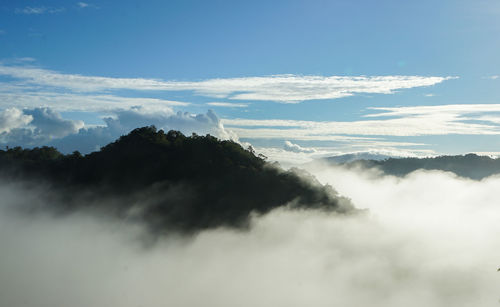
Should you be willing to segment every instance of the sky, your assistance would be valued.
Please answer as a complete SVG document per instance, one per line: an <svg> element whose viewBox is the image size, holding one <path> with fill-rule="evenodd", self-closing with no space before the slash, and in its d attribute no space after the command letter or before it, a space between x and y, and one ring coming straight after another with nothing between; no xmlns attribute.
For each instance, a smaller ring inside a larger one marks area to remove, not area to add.
<svg viewBox="0 0 500 307"><path fill-rule="evenodd" d="M66 153L77 149L85 153L95 150L135 127L155 124L158 128L180 130L185 133L211 134L250 145L273 160L300 163L319 157L355 152L367 152L403 156L427 156L475 152L494 155L500 154L500 40L500 2L491 0L465 1L321 1L103 1L18 1L0 0L0 142L5 146L55 146Z"/></svg>

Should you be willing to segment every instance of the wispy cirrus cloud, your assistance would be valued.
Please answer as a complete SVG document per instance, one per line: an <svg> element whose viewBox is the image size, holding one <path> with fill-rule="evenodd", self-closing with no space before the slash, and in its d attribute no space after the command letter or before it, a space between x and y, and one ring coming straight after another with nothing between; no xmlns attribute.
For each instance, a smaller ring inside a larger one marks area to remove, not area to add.
<svg viewBox="0 0 500 307"><path fill-rule="evenodd" d="M158 98L116 95L109 90L92 90L85 84L85 78L81 79L77 78L71 79L72 75L61 75L48 73L44 70L28 65L36 60L32 58L27 57L8 60L9 65L0 62L0 76L8 77L0 82L0 108L19 107L23 108L50 107L59 111L102 111L129 108L135 106L165 107L186 106L191 103ZM70 80L62 81L61 76L67 76ZM117 87L121 89L126 87Z"/></svg>
<svg viewBox="0 0 500 307"><path fill-rule="evenodd" d="M40 6L36 7L26 6L28 7L21 8L17 8L15 11L16 14L34 15L49 14L63 13L66 9L63 7L59 7L59 8Z"/></svg>
<svg viewBox="0 0 500 307"><path fill-rule="evenodd" d="M260 147L258 151L273 159L291 161L289 156L293 153L293 161L304 161L338 152L380 151L404 153L403 156L418 155L435 155L436 153L424 139L415 137L429 136L472 135L495 136L500 134L500 104L483 104L479 105L467 104L465 105L451 105L379 108L369 108L376 113L364 115L361 120L351 121L314 121L271 119L222 119L224 126L238 135L242 140L258 144L269 144L290 141L282 148L266 148ZM302 148L313 149L317 152L305 152ZM311 144L311 146L303 147L302 144Z"/></svg>
<svg viewBox="0 0 500 307"><path fill-rule="evenodd" d="M453 117L455 118L469 114L485 113L492 112L500 112L500 104L456 104L452 105L422 106L396 107L372 107L368 109L379 111L379 113L365 115L365 117L390 117L395 116L406 117L410 116L414 117L421 116L443 117L449 118Z"/></svg>
<svg viewBox="0 0 500 307"><path fill-rule="evenodd" d="M0 105L2 108L11 107L24 107L31 108L43 106L50 107L60 111L102 111L134 107L135 106L141 106L162 107L166 106L171 107L186 106L190 103L155 98L125 97L107 94L93 95L82 95L71 93L49 92L39 92L35 91L29 92L21 92L14 86L0 86ZM2 91L2 87L10 89L6 91Z"/></svg>
<svg viewBox="0 0 500 307"><path fill-rule="evenodd" d="M370 77L362 76L309 76L287 75L273 75L275 76L208 80L201 84L197 91L204 95L218 95L237 100L247 100L272 101L286 103L295 103L308 100L335 99L364 93L373 94L393 94L396 90L435 85L451 78L449 77L396 76L374 76ZM228 86L224 87L224 82L228 82Z"/></svg>
<svg viewBox="0 0 500 307"><path fill-rule="evenodd" d="M91 8L95 9L99 9L100 7L92 3L84 2L77 2L77 4L76 4L79 9L87 9Z"/></svg>
<svg viewBox="0 0 500 307"><path fill-rule="evenodd" d="M355 136L412 136L457 134L466 135L495 135L500 134L500 125L495 121L500 118L490 116L485 119L485 115L494 112L500 112L500 104L485 104L479 105L468 104L464 105L451 105L381 108L369 108L379 112L363 116L368 120L349 121L321 121L281 120L271 119L267 120L253 119L223 119L224 125L232 129L242 138L254 138L287 139L293 134L293 139L300 140L333 141L340 140L344 137Z"/></svg>
<svg viewBox="0 0 500 307"><path fill-rule="evenodd" d="M364 93L375 94L392 94L398 90L419 87L431 86L455 77L398 76L315 76L287 75L275 75L260 77L221 78L198 81L168 81L156 79L136 78L118 78L94 76L86 76L75 74L66 74L31 66L14 66L0 65L0 75L8 76L26 84L67 89L80 92L92 92L118 90L122 89L144 91L191 91L198 95L217 98L224 98L234 100L271 101L285 103L296 103L309 100L326 99L335 99Z"/></svg>
<svg viewBox="0 0 500 307"><path fill-rule="evenodd" d="M248 104L244 103L240 103L222 102L210 102L205 104L215 107L224 107L239 108L243 108L248 107Z"/></svg>

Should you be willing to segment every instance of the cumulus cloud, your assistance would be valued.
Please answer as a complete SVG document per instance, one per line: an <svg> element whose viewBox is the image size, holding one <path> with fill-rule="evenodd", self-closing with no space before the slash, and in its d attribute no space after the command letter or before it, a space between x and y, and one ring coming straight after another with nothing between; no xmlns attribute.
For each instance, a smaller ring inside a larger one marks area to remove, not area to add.
<svg viewBox="0 0 500 307"><path fill-rule="evenodd" d="M174 112L170 107L142 106L137 106L126 109L121 109L110 111L110 115L103 118L104 126L85 126L82 121L65 119L56 111L50 108L37 108L20 110L15 108L7 109L0 114L0 141L4 144L10 146L34 147L47 145L53 146L66 153L77 150L83 153L94 151L138 127L155 125L158 129L169 130L178 130L186 134L196 133L201 135L210 134L219 138L237 140L237 135L225 128L216 114L210 110L204 114L193 114L185 112Z"/></svg>
<svg viewBox="0 0 500 307"><path fill-rule="evenodd" d="M122 132L131 130L138 127L150 125L155 125L157 128L165 130L177 130L189 134L194 133L203 134L210 134L218 137L222 139L231 139L237 137L232 133L224 129L223 125L213 110L209 110L204 114L193 114L186 112L180 112L175 113L169 109L160 110L155 108L142 107L133 107L129 109L114 111L115 117L109 117L104 119L107 127L113 130L117 130Z"/></svg>
<svg viewBox="0 0 500 307"><path fill-rule="evenodd" d="M32 116L33 120L29 123L35 127L36 133L44 136L50 138L60 138L70 134L77 133L84 125L83 121L79 120L71 120L63 119L59 113L49 108L37 108L29 110L30 109L24 110L24 114Z"/></svg>
<svg viewBox="0 0 500 307"><path fill-rule="evenodd" d="M71 134L77 133L84 125L83 121L75 120L71 120L63 119L60 114L48 108L37 108L20 110L13 107L2 112L0 116L0 124L2 127L0 135L0 140L5 144L15 146L36 146L48 143L50 140L64 137Z"/></svg>
<svg viewBox="0 0 500 307"><path fill-rule="evenodd" d="M285 150L298 153L315 153L316 151L316 149L312 148L307 148L299 146L301 145L295 144L289 141L285 141L285 143L283 147Z"/></svg>
<svg viewBox="0 0 500 307"><path fill-rule="evenodd" d="M26 217L4 207L39 201L35 191L4 184L0 185L0 194L3 200L0 212L0 243L3 252L0 258L0 305L15 307L50 306L192 306L353 306L398 307L497 306L499 297L497 268L499 256L500 211L497 206L499 178L493 177L480 182L461 179L442 172L417 172L405 178L381 177L374 173L358 173L340 169L322 168L316 171L321 180L332 184L362 207L369 208L371 212L360 216L339 216L316 211L280 209L263 216L255 216L250 231L234 231L223 229L204 231L191 238L167 237L151 245L143 231L135 226L84 213L63 217L40 215Z"/></svg>
<svg viewBox="0 0 500 307"><path fill-rule="evenodd" d="M198 81L167 81L156 79L134 78L119 78L66 74L31 66L9 66L0 64L0 75L8 76L20 80L28 85L33 85L67 89L79 92L97 92L123 89L145 91L192 91L196 94L204 96L237 100L252 100L296 103L302 101L320 99L334 99L362 93L379 94L391 94L400 89L404 89L434 85L450 79L452 77L398 76L311 76L289 75L275 75L260 77L223 78Z"/></svg>
<svg viewBox="0 0 500 307"><path fill-rule="evenodd" d="M24 114L21 110L14 108L9 108L0 113L0 133L7 133L16 128L24 126L30 123L34 118L30 115Z"/></svg>

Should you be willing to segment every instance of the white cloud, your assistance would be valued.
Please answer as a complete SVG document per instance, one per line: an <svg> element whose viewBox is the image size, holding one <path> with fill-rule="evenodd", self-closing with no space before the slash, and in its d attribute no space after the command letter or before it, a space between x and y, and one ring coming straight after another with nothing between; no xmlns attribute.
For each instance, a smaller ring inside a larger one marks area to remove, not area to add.
<svg viewBox="0 0 500 307"><path fill-rule="evenodd" d="M32 117L34 119L28 124L35 127L35 133L49 139L56 138L61 138L70 134L77 133L80 129L84 127L83 121L79 120L71 120L63 119L60 114L49 108L40 108L28 109L23 110L23 113L27 115Z"/></svg>
<svg viewBox="0 0 500 307"><path fill-rule="evenodd" d="M38 86L45 86L69 89L70 90L84 92L93 92L106 90L119 89L146 90L161 90L163 85L161 81L152 79L126 78L95 77L72 74L63 74L48 70L34 67L22 66L10 66L0 65L0 75L8 76L19 79L26 84Z"/></svg>
<svg viewBox="0 0 500 307"><path fill-rule="evenodd" d="M295 103L308 100L323 99L332 99L355 95L361 93L391 94L400 89L435 85L451 78L452 77L394 76L332 76L328 77L320 76L276 75L260 77L225 78L202 80L204 81L166 81L155 79L133 78L118 78L76 75L77 74L64 74L36 67L0 65L0 75L4 75L19 79L26 84L69 89L73 91L91 92L127 89L145 91L153 90L160 91L193 91L199 95L237 100L259 100Z"/></svg>
<svg viewBox="0 0 500 307"><path fill-rule="evenodd" d="M248 104L243 103L239 103L221 102L210 102L206 104L211 106L218 107L224 107L239 108L243 108L248 107Z"/></svg>
<svg viewBox="0 0 500 307"><path fill-rule="evenodd" d="M289 151L299 153L314 153L317 151L313 148L306 148L301 146L297 144L295 144L289 141L285 141L283 148L287 151Z"/></svg>
<svg viewBox="0 0 500 307"><path fill-rule="evenodd" d="M488 115L482 115L484 116L479 116L472 118L472 117L467 119L473 119L479 121L483 121L493 123L499 125L500 125L500 116Z"/></svg>
<svg viewBox="0 0 500 307"><path fill-rule="evenodd" d="M44 14L47 9L44 7L26 7L23 9L16 9L16 13L28 14Z"/></svg>
<svg viewBox="0 0 500 307"><path fill-rule="evenodd" d="M69 135L77 133L85 124L79 120L71 120L63 119L60 114L48 108L37 108L20 110L16 108L10 108L2 112L0 116L0 142L7 145L28 147L32 146L47 145L51 140L62 138Z"/></svg>
<svg viewBox="0 0 500 307"><path fill-rule="evenodd" d="M21 9L19 8L14 11L18 14L34 15L49 14L53 14L60 13L65 11L65 8L54 8L41 6L39 7L32 7L28 6L26 7Z"/></svg>
<svg viewBox="0 0 500 307"><path fill-rule="evenodd" d="M435 85L449 79L445 77L397 76L379 76L369 77L361 76L357 77L345 76L332 76L328 77L318 76L278 75L266 77L256 77L229 79L221 79L209 80L199 84L201 86L197 90L200 94L208 95L212 94L239 100L265 100L289 103L294 103L307 100L326 99L333 99L340 98L362 93L377 94L392 94L395 90L401 89Z"/></svg>
<svg viewBox="0 0 500 307"><path fill-rule="evenodd" d="M318 125L306 125L312 128L301 127L294 129L284 129L280 127L272 128L244 128L238 127L238 119L233 120L231 119L221 119L224 124L237 134L240 138L257 139L280 139L284 140L289 139L305 141L309 140L324 141L339 141L348 142L362 140L372 140L373 138L339 135L333 131L330 131L327 126L318 122L310 122L313 124L318 123ZM258 126L258 119L255 126Z"/></svg>
<svg viewBox="0 0 500 307"><path fill-rule="evenodd" d="M0 75L4 75L12 77L18 80L11 81L7 81L0 83L0 108L19 107L33 108L42 106L49 107L61 111L96 111L111 110L119 108L129 108L133 106L155 106L159 107L170 106L186 106L190 103L156 98L142 97L127 97L119 96L105 92L80 91L79 88L88 88L84 83L89 81L86 78L80 79L61 81L65 76L71 79L72 75L45 74L43 70L35 68L27 68L28 70L19 70L13 69L14 66L6 66L0 64ZM27 63L35 60L31 58L17 58L9 62L20 63ZM81 80L80 86L66 88L60 81L78 84ZM30 73L34 74L33 78L27 77ZM16 70L18 73L11 73Z"/></svg>
<svg viewBox="0 0 500 307"><path fill-rule="evenodd" d="M171 130L179 130L184 133L188 134L195 133L203 135L208 134L224 139L236 139L235 135L225 129L222 123L215 113L210 110L203 114L193 114L186 112L179 112L175 113L166 107L164 112L159 112L158 108L138 107L133 107L129 109L119 110L113 111L115 118L107 118L106 123L109 128L115 129L119 127L120 133L124 134L133 129L144 126L155 125L158 129Z"/></svg>
<svg viewBox="0 0 500 307"><path fill-rule="evenodd" d="M18 58L14 58L13 61L15 63L24 63L35 62L36 60L35 58L29 57L16 57Z"/></svg>
<svg viewBox="0 0 500 307"><path fill-rule="evenodd" d="M496 159L500 157L500 152L487 152L481 151L477 151L475 152L471 152L471 153L482 156L487 156L491 158Z"/></svg>
<svg viewBox="0 0 500 307"><path fill-rule="evenodd" d="M272 162L279 162L282 167L287 168L294 166L299 166L302 164L313 161L315 159L327 156L338 154L338 149L329 147L322 147L314 148L316 152L295 152L287 150L283 148L265 147L254 147L256 153L261 154L267 157L267 161Z"/></svg>
<svg viewBox="0 0 500 307"><path fill-rule="evenodd" d="M324 168L318 174L323 182L328 182L361 207L371 208L369 213L353 216L342 216L316 211L276 210L264 216L255 216L249 231L234 231L222 229L201 232L187 240L173 236L160 239L152 246L144 248L140 239L146 237L141 230L129 224L81 213L56 217L46 215L24 216L7 211L6 204L41 203L33 190L28 191L5 184L0 185L2 200L0 211L0 243L2 250L0 261L0 305L13 307L66 306L80 307L137 306L249 306L278 307L312 306L431 307L498 306L498 239L500 232L498 201L499 177L478 181L464 180L442 172L419 172L405 178L379 177L369 172L359 173L338 169Z"/></svg>
<svg viewBox="0 0 500 307"><path fill-rule="evenodd" d="M329 122L323 122L292 120L223 119L224 124L232 129L242 138L270 138L289 139L292 134L296 140L336 140L349 139L347 135L396 136L445 135L451 134L474 135L493 135L500 134L500 126L492 123L472 123L467 121L475 119L481 120L482 113L495 112L500 112L500 104L478 105L468 104L470 105L452 105L382 108L369 108L380 112L373 114L364 115L371 120L364 120L348 122L333 121ZM387 119L380 119L384 117L396 117Z"/></svg>
<svg viewBox="0 0 500 307"><path fill-rule="evenodd" d="M85 8L89 6L89 4L84 2L78 2L77 5L81 8Z"/></svg>
<svg viewBox="0 0 500 307"><path fill-rule="evenodd" d="M170 107L146 106L137 106L125 109L117 109L110 111L111 115L104 118L104 125L87 127L82 121L65 119L57 112L49 108L38 108L21 110L14 108L8 109L0 114L0 142L9 146L15 146L30 147L48 145L53 146L66 153L77 150L83 153L94 151L136 128L153 125L160 129L167 130L178 130L188 135L195 133L202 135L210 134L221 139L231 139L237 141L237 137L232 131L225 129L223 125L215 113L209 110L206 114L193 114L185 112L174 112Z"/></svg>
<svg viewBox="0 0 500 307"><path fill-rule="evenodd" d="M262 140L278 141L306 141L314 144L314 148L325 155L373 150L397 153L401 156L431 156L437 154L433 150L427 149L429 145L421 142L413 142L409 139L386 139L390 137L407 137L433 135L500 135L500 104L493 105L454 105L382 108L370 108L378 113L365 115L367 119L349 122L334 121L328 122L302 121L298 120L256 119L222 119L225 127L237 134L239 138L257 144L262 143ZM305 162L319 156L313 154L299 153L272 148L259 148L260 152L274 160L290 162L297 161ZM328 148L323 146L331 146L333 141L335 148ZM499 112L498 116L484 114L490 114Z"/></svg>
<svg viewBox="0 0 500 307"><path fill-rule="evenodd" d="M68 93L37 91L34 89L28 90L26 87L6 84L0 84L0 96L1 106L5 108L10 107L21 107L32 108L42 106L50 107L60 111L97 111L110 110L122 108L129 108L133 106L156 106L160 108L165 107L187 106L190 103L153 98L147 98L125 97L106 94L93 95L73 93Z"/></svg>
<svg viewBox="0 0 500 307"><path fill-rule="evenodd" d="M383 112L373 114L365 115L365 117L381 117L404 116L443 116L447 115L451 117L459 116L467 114L476 113L500 112L500 104L457 104L453 105L422 106L398 107L373 107L368 109L370 109Z"/></svg>
<svg viewBox="0 0 500 307"><path fill-rule="evenodd" d="M10 108L5 110L0 113L0 133L7 133L16 128L22 127L30 123L33 119L33 116L24 114L21 110L14 108Z"/></svg>
<svg viewBox="0 0 500 307"><path fill-rule="evenodd" d="M264 147L254 147L256 152L262 154L268 158L268 161L275 161L279 162L281 166L288 168L289 167L296 166L303 167L303 164L322 158L350 154L358 155L362 154L366 154L374 156L379 155L398 157L430 157L438 155L433 150L425 149L415 149L413 148L397 147L401 144L396 143L389 147L387 144L373 143L357 143L354 141L334 146L320 146L314 147L315 152L306 153L304 152L294 152L286 150L282 148Z"/></svg>

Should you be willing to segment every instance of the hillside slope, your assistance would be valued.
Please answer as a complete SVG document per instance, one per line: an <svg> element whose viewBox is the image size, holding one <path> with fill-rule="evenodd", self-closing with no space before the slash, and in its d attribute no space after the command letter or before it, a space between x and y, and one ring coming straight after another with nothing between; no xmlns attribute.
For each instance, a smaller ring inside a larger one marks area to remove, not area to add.
<svg viewBox="0 0 500 307"><path fill-rule="evenodd" d="M219 140L211 136L185 136L177 131L157 131L153 126L136 129L96 152L83 156L76 152L69 155L63 155L51 147L28 149L15 148L0 152L0 171L7 180L45 186L53 207L64 212L85 208L103 210L118 217L145 222L153 231L160 232L172 230L189 231L222 226L247 227L250 213L263 214L275 208L287 205L293 208L311 208L344 212L352 211L353 207L348 199L339 196L333 188L319 184L312 176L297 170L284 171L271 165L234 142Z"/></svg>

